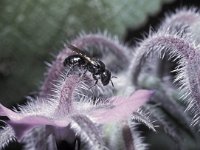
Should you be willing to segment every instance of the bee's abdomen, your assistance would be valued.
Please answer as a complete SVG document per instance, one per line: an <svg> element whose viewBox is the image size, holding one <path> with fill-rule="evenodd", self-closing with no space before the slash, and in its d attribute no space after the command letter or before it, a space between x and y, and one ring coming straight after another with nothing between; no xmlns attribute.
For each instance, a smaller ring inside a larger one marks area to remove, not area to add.
<svg viewBox="0 0 200 150"><path fill-rule="evenodd" d="M84 59L85 58L79 55L71 55L67 57L64 62L64 66L72 66L70 65L84 66L87 64L87 61Z"/></svg>

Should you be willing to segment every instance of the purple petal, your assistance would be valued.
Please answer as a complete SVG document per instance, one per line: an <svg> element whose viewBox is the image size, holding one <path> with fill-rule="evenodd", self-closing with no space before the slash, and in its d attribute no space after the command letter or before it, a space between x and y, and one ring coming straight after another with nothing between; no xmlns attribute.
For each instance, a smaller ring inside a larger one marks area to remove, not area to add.
<svg viewBox="0 0 200 150"><path fill-rule="evenodd" d="M15 137L16 135L17 139L21 139L26 132L31 129L37 126L44 125L50 125L60 127L65 127L69 124L69 120L66 118L62 120L56 120L52 118L48 118L43 116L25 116L19 113L17 113L7 108L0 104L0 116L6 116L11 120L7 121L6 121L13 129L15 132Z"/></svg>
<svg viewBox="0 0 200 150"><path fill-rule="evenodd" d="M17 139L21 140L24 134L29 130L35 127L43 125L50 125L60 127L66 127L69 123L68 121L64 121L58 120L59 121L50 120L50 119L38 116L29 116L31 117L27 117L17 121L8 121L7 123L12 127L15 132L15 135Z"/></svg>
<svg viewBox="0 0 200 150"><path fill-rule="evenodd" d="M96 122L103 123L108 123L108 122L124 120L128 119L134 111L135 111L141 106L145 104L149 99L152 94L152 91L146 90L139 90L135 92L129 97L124 98L120 97L115 97L111 99L113 101L112 105L113 105L112 107L104 108L97 109L91 112L91 116Z"/></svg>
<svg viewBox="0 0 200 150"><path fill-rule="evenodd" d="M21 117L19 114L5 107L1 104L0 105L0 116L7 116L9 119L14 120L20 119Z"/></svg>

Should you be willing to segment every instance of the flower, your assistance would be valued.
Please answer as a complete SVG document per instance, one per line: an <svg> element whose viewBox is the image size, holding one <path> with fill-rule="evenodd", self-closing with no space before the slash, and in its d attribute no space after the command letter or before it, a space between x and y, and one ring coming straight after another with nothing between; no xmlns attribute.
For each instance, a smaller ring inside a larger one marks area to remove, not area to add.
<svg viewBox="0 0 200 150"><path fill-rule="evenodd" d="M127 96L116 96L114 89L111 85L105 86L98 84L93 87L94 83L93 79L90 73L83 74L83 70L78 67L70 68L70 66L64 67L63 62L66 57L72 54L67 47L58 55L56 60L52 64L49 70L39 95L37 99L30 99L27 105L19 106L19 110L12 110L7 108L0 104L0 116L5 116L9 118L5 123L8 124L1 130L0 141L1 148L7 145L9 141L16 140L20 142L25 142L25 149L56 149L56 142L62 141L73 142L75 141L78 134L83 141L87 141L88 148L93 149L102 149L106 148L103 140L101 136L102 131L99 125L115 122L121 122L129 120L133 114L141 106L147 102L152 94L152 91L146 90L138 90ZM117 51L115 60L119 55L120 51L124 57L129 56L125 53L122 53L122 49L126 48L109 39L107 39L103 36L93 35L86 35L86 36L72 42L75 46L81 47L80 45L86 45L86 43L103 44L110 48L114 49ZM37 129L40 135L33 136L34 133L37 133ZM125 58L121 60L127 63ZM87 40L92 42L86 42ZM154 129L153 126L150 128Z"/></svg>

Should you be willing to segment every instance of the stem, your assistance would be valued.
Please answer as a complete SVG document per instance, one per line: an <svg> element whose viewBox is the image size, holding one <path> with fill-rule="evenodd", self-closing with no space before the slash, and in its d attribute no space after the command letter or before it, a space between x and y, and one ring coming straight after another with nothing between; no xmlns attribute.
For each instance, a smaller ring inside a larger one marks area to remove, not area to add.
<svg viewBox="0 0 200 150"><path fill-rule="evenodd" d="M135 140L133 139L132 134L130 128L126 123L123 127L122 132L123 137L126 149L127 150L135 150L134 143L133 141Z"/></svg>
<svg viewBox="0 0 200 150"><path fill-rule="evenodd" d="M197 117L196 121L200 119L199 117L200 115L200 70L199 66L200 62L200 55L198 47L191 43L188 39L179 37L175 35L168 35L165 33L158 33L153 36L143 41L137 49L136 47L136 52L131 65L130 70L130 77L133 77L133 81L137 86L137 79L142 68L142 66L146 61L147 58L152 54L157 56L158 57L163 53L161 52L168 53L170 57L175 57L175 59L179 59L179 66L177 70L178 74L175 81L180 81L181 85L181 89L186 92L186 94L185 98L189 98L187 97L190 96L190 104L188 108L194 108L195 114L198 114Z"/></svg>

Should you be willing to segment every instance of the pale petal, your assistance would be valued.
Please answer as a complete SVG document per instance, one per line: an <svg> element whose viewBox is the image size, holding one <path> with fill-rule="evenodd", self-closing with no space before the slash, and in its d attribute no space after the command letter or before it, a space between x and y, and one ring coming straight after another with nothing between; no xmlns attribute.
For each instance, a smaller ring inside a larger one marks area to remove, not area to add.
<svg viewBox="0 0 200 150"><path fill-rule="evenodd" d="M7 116L9 119L16 120L20 119L21 117L19 114L5 107L1 104L0 105L0 116Z"/></svg>
<svg viewBox="0 0 200 150"><path fill-rule="evenodd" d="M124 98L122 97L115 97L111 99L112 101L112 105L109 107L105 108L101 108L94 110L89 113L93 120L99 123L105 123L115 121L125 120L129 118L133 112L137 110L140 106L144 105L149 99L153 92L148 90L138 90L129 97Z"/></svg>
<svg viewBox="0 0 200 150"><path fill-rule="evenodd" d="M50 118L42 116L25 116L19 113L17 113L7 108L0 104L0 116L7 116L10 120L5 122L7 123L12 127L15 133L16 138L20 140L27 131L37 126L46 125L50 125L60 127L66 127L69 123L69 119L65 118L58 120L57 120Z"/></svg>

